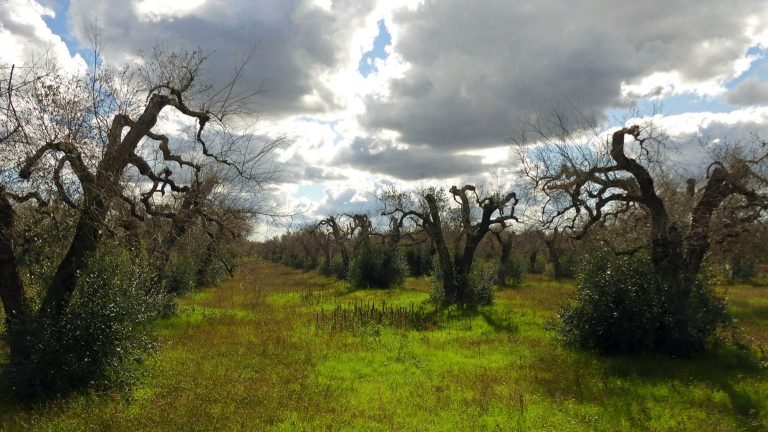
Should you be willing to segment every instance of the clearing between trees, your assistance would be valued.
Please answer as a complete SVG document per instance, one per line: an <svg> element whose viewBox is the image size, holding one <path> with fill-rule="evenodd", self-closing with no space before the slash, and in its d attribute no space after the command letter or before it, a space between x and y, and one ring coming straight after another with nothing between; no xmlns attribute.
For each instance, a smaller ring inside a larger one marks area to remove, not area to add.
<svg viewBox="0 0 768 432"><path fill-rule="evenodd" d="M350 290L346 282L256 259L244 263L235 278L180 299L179 314L156 323L162 342L156 353L147 357L144 375L129 392L86 393L31 408L19 408L8 394L0 395L0 430L82 431L91 430L254 430L297 431L340 430L369 431L470 431L487 430L618 431L623 430L694 431L764 430L768 419L768 370L763 362L729 345L689 360L660 356L603 356L567 347L558 341L557 332L551 330L558 308L576 292L572 281L553 281L539 275L527 275L520 287L499 291L493 306L462 309L454 306L435 312L423 305L430 291L427 279L410 277L402 288L383 290ZM765 286L731 285L717 289L729 298L729 309L753 346L768 348L768 290ZM7 358L7 347L1 346L0 359Z"/></svg>

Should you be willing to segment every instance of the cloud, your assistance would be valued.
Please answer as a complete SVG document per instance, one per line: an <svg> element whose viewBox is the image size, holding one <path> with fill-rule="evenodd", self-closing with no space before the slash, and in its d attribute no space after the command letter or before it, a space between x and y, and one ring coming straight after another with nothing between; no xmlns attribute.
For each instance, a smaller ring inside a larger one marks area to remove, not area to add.
<svg viewBox="0 0 768 432"><path fill-rule="evenodd" d="M517 131L517 125L535 113L573 104L588 113L601 115L607 108L624 107L634 98L654 96L659 97L685 92L711 96L725 91L723 84L744 72L756 57L747 55L747 49L761 42L754 22L765 22L768 18L763 0L684 2L610 2L603 0L580 2L543 1L537 2L480 0L469 5L463 0L424 1L418 8L397 11L392 15L393 58L409 67L403 74L388 81L388 93L368 96L365 101L367 109L359 120L369 133L378 130L391 130L400 134L401 142L454 150L498 145Z"/></svg>
<svg viewBox="0 0 768 432"><path fill-rule="evenodd" d="M339 165L353 167L357 169L390 176L404 180L419 180L433 178L447 178L466 175L474 175L488 171L492 166L482 164L482 157L474 155L465 155L443 152L424 146L415 146L404 149L394 146L392 142L380 141L370 138L356 137L350 146L343 149L333 162Z"/></svg>
<svg viewBox="0 0 768 432"><path fill-rule="evenodd" d="M670 167L686 175L697 176L701 175L706 165L711 161L710 152L722 143L752 143L756 138L763 138L768 137L768 107L749 107L725 113L695 112L669 116L656 116L652 119L655 125L661 128L670 138L672 145L666 151L664 155L664 162ZM628 119L627 124L641 123L645 119Z"/></svg>
<svg viewBox="0 0 768 432"><path fill-rule="evenodd" d="M733 89L726 94L725 101L730 104L740 106L747 106L768 104L768 83L762 81L756 77L752 76L744 80Z"/></svg>
<svg viewBox="0 0 768 432"><path fill-rule="evenodd" d="M265 115L274 116L302 113L322 113L339 107L333 92L324 81L325 76L349 62L346 49L351 37L373 7L373 1L335 0L329 10L310 1L271 0L253 1L248 0L176 2L157 4L161 2L110 0L71 0L68 18L76 36L82 43L88 39L85 30L88 24L97 24L104 42L104 56L111 61L123 61L135 56L139 50L150 51L158 43L177 49L199 49L211 53L207 75L221 85L233 76L240 59L253 48L256 54L244 72L242 86L248 89L261 89L256 109Z"/></svg>
<svg viewBox="0 0 768 432"><path fill-rule="evenodd" d="M7 64L14 64L18 66L31 63L45 55L56 61L66 70L74 71L86 69L85 61L78 54L72 55L61 36L54 34L43 18L53 18L55 14L54 10L34 0L9 0L0 7L0 44L3 48L0 52L0 63Z"/></svg>

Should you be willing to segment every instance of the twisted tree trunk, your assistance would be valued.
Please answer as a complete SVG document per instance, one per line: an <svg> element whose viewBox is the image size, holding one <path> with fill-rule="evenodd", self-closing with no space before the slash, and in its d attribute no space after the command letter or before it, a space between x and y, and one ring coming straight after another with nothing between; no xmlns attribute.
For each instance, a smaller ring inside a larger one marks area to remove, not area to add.
<svg viewBox="0 0 768 432"><path fill-rule="evenodd" d="M24 289L24 285L18 268L16 256L14 250L14 236L15 214L4 187L0 184L0 299L3 303L7 333L9 337L9 344L12 360L23 357L28 347L28 338L32 323L31 310Z"/></svg>

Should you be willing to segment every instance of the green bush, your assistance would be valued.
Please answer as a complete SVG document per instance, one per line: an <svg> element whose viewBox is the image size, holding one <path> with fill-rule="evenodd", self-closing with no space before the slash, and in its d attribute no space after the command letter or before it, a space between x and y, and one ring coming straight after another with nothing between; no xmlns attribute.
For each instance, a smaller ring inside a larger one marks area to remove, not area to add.
<svg viewBox="0 0 768 432"><path fill-rule="evenodd" d="M344 264L343 260L340 255L334 255L331 261L330 269L332 274L338 279L344 280L348 278L348 270Z"/></svg>
<svg viewBox="0 0 768 432"><path fill-rule="evenodd" d="M498 272L498 266L488 262L476 261L473 265L469 277L469 288L470 294L466 304L477 306L489 305L493 303L494 295L494 286ZM439 257L435 255L434 262L434 273L428 277L431 289L430 294L430 301L437 305L445 305L445 294L443 285L442 272Z"/></svg>
<svg viewBox="0 0 768 432"><path fill-rule="evenodd" d="M203 251L197 262L196 281L196 287L208 287L218 285L223 277L228 274L226 267L208 251Z"/></svg>
<svg viewBox="0 0 768 432"><path fill-rule="evenodd" d="M192 291L196 286L196 267L193 260L183 257L178 257L170 261L166 269L163 282L166 293L177 295Z"/></svg>
<svg viewBox="0 0 768 432"><path fill-rule="evenodd" d="M433 259L428 248L422 246L408 247L404 253L410 276L425 276L430 274L434 271Z"/></svg>
<svg viewBox="0 0 768 432"><path fill-rule="evenodd" d="M318 266L316 258L311 256L305 256L304 255L302 264L301 269L305 271L311 271L317 269Z"/></svg>
<svg viewBox="0 0 768 432"><path fill-rule="evenodd" d="M566 254L561 256L556 265L550 262L547 262L544 267L544 272L550 277L557 279L570 278L574 277L575 270L577 267L575 254Z"/></svg>
<svg viewBox="0 0 768 432"><path fill-rule="evenodd" d="M79 280L77 288L61 321L40 323L32 334L28 355L8 367L8 378L12 388L21 398L34 398L56 396L85 388L120 387L130 384L136 376L141 356L154 347L155 339L147 324L167 309L168 300L161 287L155 286L156 276L148 259L142 255L137 257L127 251L103 252L91 258L89 267Z"/></svg>
<svg viewBox="0 0 768 432"><path fill-rule="evenodd" d="M384 289L403 285L408 270L406 261L396 248L376 243L367 243L361 247L360 254L350 263L349 280L354 288L379 288Z"/></svg>
<svg viewBox="0 0 768 432"><path fill-rule="evenodd" d="M329 260L323 259L318 269L318 270L322 275L329 276L334 274L332 266L332 264Z"/></svg>
<svg viewBox="0 0 768 432"><path fill-rule="evenodd" d="M581 347L609 353L657 351L675 355L690 355L707 347L715 338L715 332L718 327L728 322L725 305L704 282L696 282L688 299L677 299L680 291L658 277L648 256L618 257L607 254L599 254L588 259L578 277L578 287L575 302L561 309L560 314L561 324L560 331L566 342Z"/></svg>
<svg viewBox="0 0 768 432"><path fill-rule="evenodd" d="M471 297L470 304L481 306L492 305L494 297L494 292L493 288L496 282L496 278L498 273L498 266L488 262L475 262L469 276Z"/></svg>
<svg viewBox="0 0 768 432"><path fill-rule="evenodd" d="M303 257L299 255L295 254L289 254L282 258L280 262L284 265L297 269L304 269L305 261Z"/></svg>
<svg viewBox="0 0 768 432"><path fill-rule="evenodd" d="M755 278L758 275L757 264L756 260L752 257L733 257L730 264L731 270L731 281L736 282L748 282Z"/></svg>
<svg viewBox="0 0 768 432"><path fill-rule="evenodd" d="M544 253L539 252L535 254L535 259L532 263L530 260L531 256L529 256L527 260L527 272L531 274L540 274L544 273L546 269L547 259Z"/></svg>
<svg viewBox="0 0 768 432"><path fill-rule="evenodd" d="M526 267L526 265L521 257L516 255L511 255L508 260L500 265L498 269L497 280L498 284L504 286L517 286L521 284L523 280Z"/></svg>

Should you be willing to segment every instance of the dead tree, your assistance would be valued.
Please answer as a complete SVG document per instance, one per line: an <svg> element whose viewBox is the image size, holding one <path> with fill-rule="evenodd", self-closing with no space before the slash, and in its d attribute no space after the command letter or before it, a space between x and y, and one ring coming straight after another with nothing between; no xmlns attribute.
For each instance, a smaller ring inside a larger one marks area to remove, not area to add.
<svg viewBox="0 0 768 432"><path fill-rule="evenodd" d="M353 253L356 258L359 255L360 251L363 246L368 244L370 237L373 232L373 227L369 217L365 214L345 214L343 215L350 219L347 231L350 237L354 238L353 249Z"/></svg>
<svg viewBox="0 0 768 432"><path fill-rule="evenodd" d="M640 209L648 219L647 242L641 246L648 249L656 273L674 293L669 300L672 308L683 308L684 302L688 301L710 244L711 225L715 211L725 205L739 210L743 220L756 220L768 207L768 197L764 194L768 181L763 173L768 155L763 144L754 157L745 157L737 147L709 165L704 186L697 191L693 181L687 181L687 193L694 195L686 218L679 222L673 222L663 195L659 193L655 175L660 162L660 148L652 124L642 127L636 125L622 128L609 136L605 150L585 150L583 143L565 142L561 140L549 140L553 136L542 133L542 140L549 143L535 151L532 157L524 158L524 170L545 197L543 207L547 225L558 224L572 233L575 239L583 238L594 225ZM632 138L637 149L635 158L628 155L626 137Z"/></svg>
<svg viewBox="0 0 768 432"><path fill-rule="evenodd" d="M563 250L561 234L558 227L554 227L551 233L541 233L543 242L547 249L547 253L549 262L552 266L554 279L561 279L566 277L566 270L563 266L562 257L564 251Z"/></svg>
<svg viewBox="0 0 768 432"><path fill-rule="evenodd" d="M515 239L514 233L506 230L506 226L503 226L499 229L490 231L498 244L500 248L500 256L499 266L497 274L497 278L499 285L506 286L508 282L508 274L507 269L510 263L511 254L514 247Z"/></svg>
<svg viewBox="0 0 768 432"><path fill-rule="evenodd" d="M206 211L205 207L209 197L218 181L215 176L211 176L202 180L198 179L194 180L188 192L184 194L180 204L174 211L168 214L171 224L167 232L161 241L159 248L156 254L160 279L164 276L166 268L170 260L171 252L174 247L181 238L190 230L197 220L201 218L211 218L210 211Z"/></svg>
<svg viewBox="0 0 768 432"><path fill-rule="evenodd" d="M398 225L401 229L404 223L408 220L423 229L434 243L439 257L445 301L449 304L467 304L473 301L469 279L476 249L492 226L500 225L510 220L518 220L514 213L518 200L514 191L504 195L496 194L482 197L473 185L466 185L461 188L454 186L448 191L459 207L460 225L460 242L463 246L452 255L449 248L442 218L446 203L445 194L438 190L427 190L414 197L391 190L381 198L385 208L381 215L386 216L394 215L398 217ZM475 209L480 210L479 220L474 219L472 213Z"/></svg>
<svg viewBox="0 0 768 432"><path fill-rule="evenodd" d="M16 169L3 178L0 193L0 225L4 233L0 237L0 296L9 317L20 322L35 322L38 326L59 321L77 287L78 278L105 236L110 235L109 218L117 206L127 206L135 218L185 218L156 204L168 191L183 197L198 186L185 184L206 166L215 167L226 176L257 184L268 181L274 174L267 162L267 155L281 143L274 141L257 145L247 142L253 135L230 132L226 121L242 112L250 95L239 93L236 79L220 92L198 82L206 56L200 52L164 52L156 49L153 56L120 69L100 65L88 71L85 76L53 72L31 82L23 92L9 93L20 109L10 109L0 114L0 128L14 132L5 135L1 144L4 161ZM36 318L31 316L23 284L18 275L13 243L14 211L13 203L34 199L43 204L53 199L77 210L79 216L71 243L45 292ZM189 122L194 131L192 138L196 149L186 157L175 149L173 140L157 129L160 115L171 110ZM17 129L13 123L17 118L23 120ZM136 186L132 192L129 183Z"/></svg>
<svg viewBox="0 0 768 432"><path fill-rule="evenodd" d="M330 229L330 233L334 240L334 244L342 259L344 270L344 272L348 271L350 263L350 254L346 243L348 235L346 231L340 226L335 216L330 216L318 222L318 227L327 227Z"/></svg>

